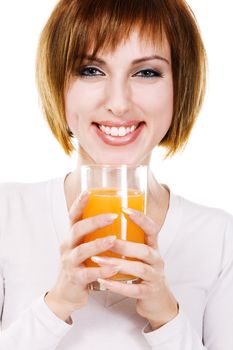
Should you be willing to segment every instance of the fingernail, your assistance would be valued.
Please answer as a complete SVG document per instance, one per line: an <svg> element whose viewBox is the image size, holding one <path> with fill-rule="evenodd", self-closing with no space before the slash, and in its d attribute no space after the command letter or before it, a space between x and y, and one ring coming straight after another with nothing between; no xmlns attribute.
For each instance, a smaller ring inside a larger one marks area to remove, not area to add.
<svg viewBox="0 0 233 350"><path fill-rule="evenodd" d="M108 236L105 238L104 239L102 242L103 245L110 245L111 244L116 240L117 236L115 235L111 236Z"/></svg>
<svg viewBox="0 0 233 350"><path fill-rule="evenodd" d="M93 262L100 263L104 263L102 264L107 263L107 259L102 257L96 256L92 256L91 259Z"/></svg>
<svg viewBox="0 0 233 350"><path fill-rule="evenodd" d="M81 201L82 200L89 195L89 193L86 189L85 191L81 192L78 198L78 201Z"/></svg>
<svg viewBox="0 0 233 350"><path fill-rule="evenodd" d="M100 278L97 278L97 283L98 281L100 285L104 286L108 284L110 284L110 282Z"/></svg>
<svg viewBox="0 0 233 350"><path fill-rule="evenodd" d="M139 214L139 212L131 208L124 208L123 206L122 210L123 212L131 216L138 216Z"/></svg>
<svg viewBox="0 0 233 350"><path fill-rule="evenodd" d="M121 266L115 265L117 266L108 266L112 269L111 270L117 273L118 272L121 270Z"/></svg>
<svg viewBox="0 0 233 350"><path fill-rule="evenodd" d="M106 214L104 218L104 221L107 223L112 223L118 216L118 214L112 214L114 213L110 214Z"/></svg>

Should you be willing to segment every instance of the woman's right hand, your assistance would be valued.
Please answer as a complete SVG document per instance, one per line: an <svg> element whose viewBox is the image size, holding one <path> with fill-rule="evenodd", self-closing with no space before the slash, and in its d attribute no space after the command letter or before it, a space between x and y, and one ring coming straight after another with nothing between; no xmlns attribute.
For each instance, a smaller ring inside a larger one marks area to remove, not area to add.
<svg viewBox="0 0 233 350"><path fill-rule="evenodd" d="M86 243L81 243L86 235L98 229L106 226L112 224L117 215L103 214L81 220L83 210L87 203L88 199L88 193L83 193L81 197L74 202L69 212L71 227L69 236L66 242L63 243L60 249L61 261L60 271L55 286L45 295L45 301L50 309L61 319L69 323L71 323L70 316L72 312L82 307L87 303L89 291L88 284L100 278L108 278L116 274L120 269L116 266L108 266L92 268L85 267L84 261L93 256L110 249L113 246L116 236L111 236Z"/></svg>

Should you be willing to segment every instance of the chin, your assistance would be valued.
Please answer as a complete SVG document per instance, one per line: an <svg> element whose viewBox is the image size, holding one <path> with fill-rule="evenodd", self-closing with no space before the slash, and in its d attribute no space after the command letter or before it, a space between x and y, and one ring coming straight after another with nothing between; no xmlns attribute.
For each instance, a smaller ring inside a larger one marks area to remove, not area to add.
<svg viewBox="0 0 233 350"><path fill-rule="evenodd" d="M144 164L148 164L152 150L148 151L144 150L144 152L138 147L134 147L129 150L117 148L113 149L114 148L107 150L98 148L98 145L94 150L93 147L84 149L80 144L80 152L81 157L85 159L87 162L99 164L119 165L123 164L127 165Z"/></svg>
<svg viewBox="0 0 233 350"><path fill-rule="evenodd" d="M141 164L145 162L145 158L147 157L141 157L137 156L137 157L128 154L128 155L121 154L113 155L109 154L108 156L103 156L103 155L99 157L93 157L94 161L98 164L120 165L123 164L128 165Z"/></svg>

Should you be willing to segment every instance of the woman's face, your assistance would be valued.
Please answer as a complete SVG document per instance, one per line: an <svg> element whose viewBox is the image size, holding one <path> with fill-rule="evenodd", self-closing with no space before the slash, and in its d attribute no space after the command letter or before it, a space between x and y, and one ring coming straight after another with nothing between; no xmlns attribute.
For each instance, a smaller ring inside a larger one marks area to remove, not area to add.
<svg viewBox="0 0 233 350"><path fill-rule="evenodd" d="M140 39L135 31L127 41L120 44L114 52L109 53L101 52L94 61L87 58L83 65L71 80L65 94L66 117L69 127L73 133L87 157L97 163L119 164L126 164L143 163L150 155L152 150L163 138L167 132L171 123L173 111L173 90L172 71L170 49L168 43L164 40L163 44L157 47Z"/></svg>

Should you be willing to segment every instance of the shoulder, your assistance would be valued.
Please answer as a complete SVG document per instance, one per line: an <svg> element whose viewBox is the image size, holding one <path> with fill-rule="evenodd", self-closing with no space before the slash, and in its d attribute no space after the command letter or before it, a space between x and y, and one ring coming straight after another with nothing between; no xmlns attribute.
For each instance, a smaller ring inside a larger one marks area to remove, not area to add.
<svg viewBox="0 0 233 350"><path fill-rule="evenodd" d="M43 211L43 207L45 208L47 207L51 191L54 186L58 186L62 179L52 179L47 181L35 183L0 183L0 227L7 220L9 223L9 219L14 216L16 218L23 213L30 216L31 212L35 212L38 207Z"/></svg>
<svg viewBox="0 0 233 350"><path fill-rule="evenodd" d="M9 198L23 196L21 197L26 197L37 194L40 194L47 191L47 190L53 186L60 186L61 184L64 180L65 179L61 177L59 178L55 178L40 182L28 183L20 183L14 182L4 183L0 183L0 199L3 198Z"/></svg>
<svg viewBox="0 0 233 350"><path fill-rule="evenodd" d="M50 181L35 183L1 183L0 186L0 206L10 202L13 204L17 201L23 201L35 196L36 195L43 195L51 182L51 179Z"/></svg>
<svg viewBox="0 0 233 350"><path fill-rule="evenodd" d="M222 209L214 207L208 206L191 201L181 196L175 196L177 201L180 205L182 213L182 219L186 222L191 221L197 225L206 225L207 229L209 226L218 228L220 227L225 228L223 227L233 226L233 216L228 212Z"/></svg>
<svg viewBox="0 0 233 350"><path fill-rule="evenodd" d="M212 250L216 252L216 254L222 254L223 260L227 260L233 257L233 216L228 212L219 208L212 207L199 204L179 196L175 196L175 200L180 210L180 225L184 236L195 244L200 248L200 243L204 246L206 250Z"/></svg>

